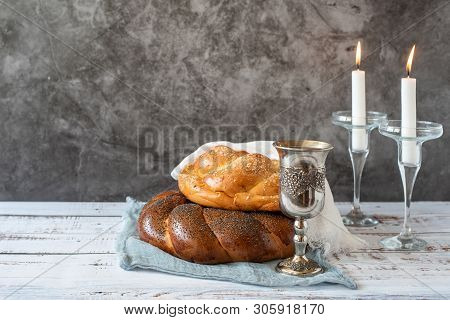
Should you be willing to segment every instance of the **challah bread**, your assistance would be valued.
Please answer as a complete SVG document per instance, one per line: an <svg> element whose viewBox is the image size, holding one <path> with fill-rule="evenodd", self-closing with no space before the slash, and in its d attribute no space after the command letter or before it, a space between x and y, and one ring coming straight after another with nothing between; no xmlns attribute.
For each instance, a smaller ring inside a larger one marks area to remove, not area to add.
<svg viewBox="0 0 450 320"><path fill-rule="evenodd" d="M293 222L279 213L231 211L220 209L203 207L197 204L191 203L178 191L169 191L157 195L146 204L141 212L137 226L140 239L153 245L179 258L189 261L205 264L213 264L244 261L261 262L288 257L293 254Z"/></svg>
<svg viewBox="0 0 450 320"><path fill-rule="evenodd" d="M186 166L180 173L178 177L178 185L181 192L190 200L200 205L224 209L250 211L254 210L279 211L278 187L279 183L279 164L278 160L272 160L261 154L253 154L242 151L237 151L225 146L216 146L202 154L192 163Z"/></svg>

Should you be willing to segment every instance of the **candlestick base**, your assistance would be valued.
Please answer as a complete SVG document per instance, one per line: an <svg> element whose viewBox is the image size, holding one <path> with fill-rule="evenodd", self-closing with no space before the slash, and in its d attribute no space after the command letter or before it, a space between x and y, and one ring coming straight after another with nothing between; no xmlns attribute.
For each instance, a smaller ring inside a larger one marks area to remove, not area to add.
<svg viewBox="0 0 450 320"><path fill-rule="evenodd" d="M378 225L380 222L376 218L369 216L365 215L361 210L356 209L352 209L348 214L342 217L342 218L344 225L348 226L357 227L370 227Z"/></svg>
<svg viewBox="0 0 450 320"><path fill-rule="evenodd" d="M422 250L426 248L427 244L426 240L419 239L413 236L404 238L399 235L393 237L383 238L380 242L385 249L391 250L414 251Z"/></svg>

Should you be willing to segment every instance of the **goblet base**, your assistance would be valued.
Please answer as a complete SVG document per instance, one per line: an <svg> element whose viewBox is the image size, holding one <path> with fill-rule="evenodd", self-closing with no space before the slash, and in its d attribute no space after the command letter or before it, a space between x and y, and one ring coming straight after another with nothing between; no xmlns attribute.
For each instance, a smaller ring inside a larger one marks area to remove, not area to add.
<svg viewBox="0 0 450 320"><path fill-rule="evenodd" d="M370 227L375 226L379 224L379 220L371 216L368 216L362 213L362 211L352 209L348 214L342 217L342 218L344 225L354 227Z"/></svg>
<svg viewBox="0 0 450 320"><path fill-rule="evenodd" d="M424 240L413 237L402 237L399 235L396 236L382 239L380 242L385 249L392 250L413 251L425 249L428 243Z"/></svg>
<svg viewBox="0 0 450 320"><path fill-rule="evenodd" d="M290 275L302 277L307 277L316 275L324 272L323 268L319 266L319 264L313 260L309 259L304 256L294 256L281 261L276 267L276 271Z"/></svg>

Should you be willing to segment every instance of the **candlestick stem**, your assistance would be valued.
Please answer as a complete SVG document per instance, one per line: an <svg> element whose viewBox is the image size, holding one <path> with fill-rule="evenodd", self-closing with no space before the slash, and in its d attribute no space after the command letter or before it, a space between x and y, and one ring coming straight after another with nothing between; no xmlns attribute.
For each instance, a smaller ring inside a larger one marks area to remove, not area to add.
<svg viewBox="0 0 450 320"><path fill-rule="evenodd" d="M354 185L353 205L353 209L351 212L352 215L363 216L362 212L360 208L360 191L362 174L369 151L368 149L365 151L353 151L349 147L349 152L351 159L353 169Z"/></svg>
<svg viewBox="0 0 450 320"><path fill-rule="evenodd" d="M404 219L402 228L400 234L394 237L382 239L381 242L385 248L397 250L420 250L426 247L427 243L424 240L416 238L412 232L410 224L411 204L412 194L416 178L420 168L420 164L415 166L408 165L399 161L398 164L403 186L404 196ZM401 143L398 144L401 148Z"/></svg>
<svg viewBox="0 0 450 320"><path fill-rule="evenodd" d="M403 185L404 195L404 221L403 225L402 230L399 237L405 239L411 239L412 235L411 230L409 223L411 203L412 194L415 182L420 166L407 166L403 164L399 163L399 167Z"/></svg>
<svg viewBox="0 0 450 320"><path fill-rule="evenodd" d="M371 128L363 129L364 139L367 143L365 149L354 149L352 141L352 135L356 132L361 134L361 129L357 129L351 129L348 131L349 135L348 141L348 148L353 170L353 180L354 184L353 193L353 199L352 210L347 215L343 216L343 223L348 226L363 227L369 227L379 224L378 220L370 216L366 216L362 211L360 205L360 192L362 175L368 154L370 150L369 145Z"/></svg>

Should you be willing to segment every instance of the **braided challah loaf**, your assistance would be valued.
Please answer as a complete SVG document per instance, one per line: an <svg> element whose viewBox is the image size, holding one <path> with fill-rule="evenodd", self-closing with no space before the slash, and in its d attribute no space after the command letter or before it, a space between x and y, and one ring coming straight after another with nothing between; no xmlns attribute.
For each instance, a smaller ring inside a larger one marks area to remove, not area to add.
<svg viewBox="0 0 450 320"><path fill-rule="evenodd" d="M178 184L181 192L191 201L205 206L231 210L240 210L249 211L254 210L279 211L278 189L279 185L279 161L270 159L260 154L251 154L244 151L235 151L225 146L217 146L200 155L195 161L184 168L178 176Z"/></svg>
<svg viewBox="0 0 450 320"><path fill-rule="evenodd" d="M167 191L156 196L145 205L138 220L138 230L140 239L149 243L175 256L188 261L206 264L214 264L243 261L262 262L287 257L293 254L293 222L279 213L263 212L253 212L231 211L213 208L206 208L188 201L184 195L177 191Z"/></svg>

